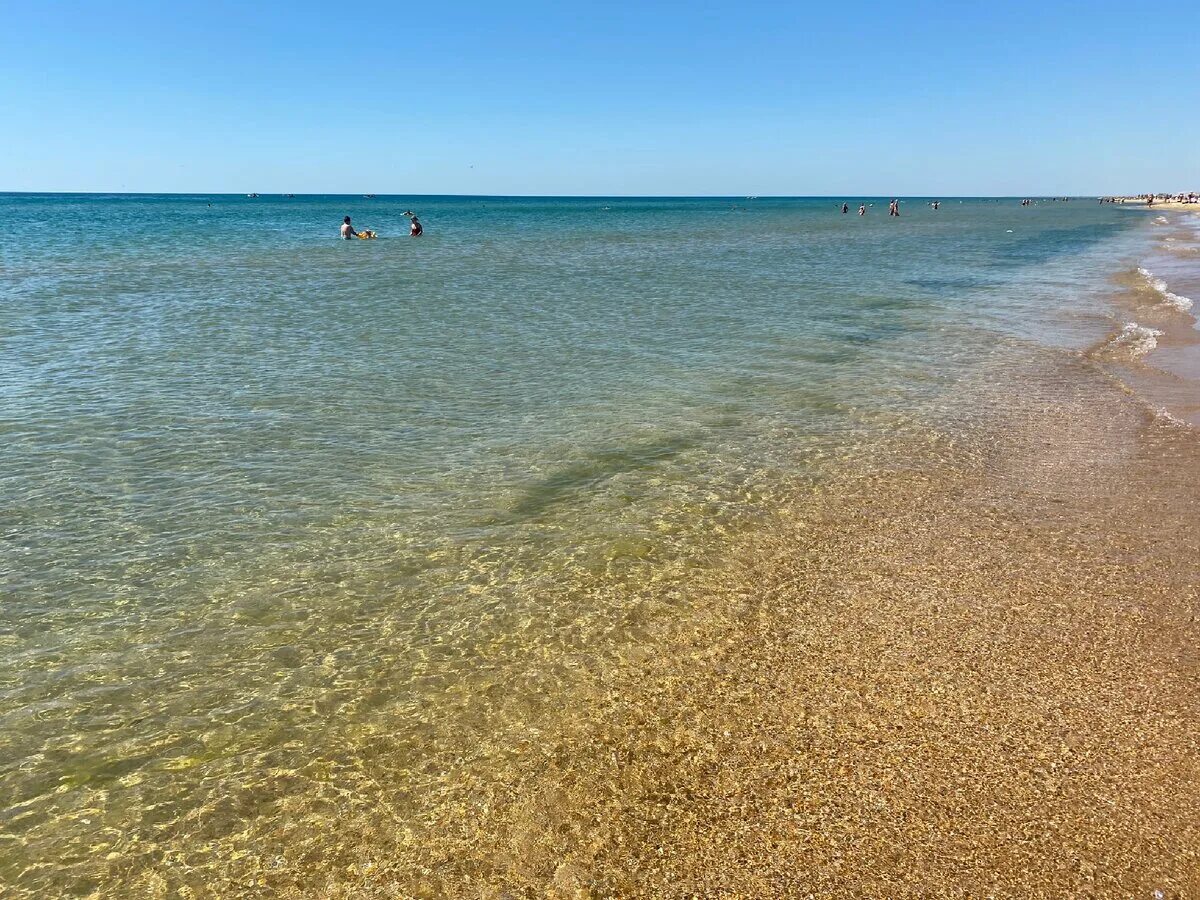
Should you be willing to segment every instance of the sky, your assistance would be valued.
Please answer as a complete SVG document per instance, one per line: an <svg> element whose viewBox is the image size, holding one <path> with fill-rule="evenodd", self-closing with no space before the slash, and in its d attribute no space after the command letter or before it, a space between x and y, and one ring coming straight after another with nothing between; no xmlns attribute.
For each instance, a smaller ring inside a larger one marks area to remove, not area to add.
<svg viewBox="0 0 1200 900"><path fill-rule="evenodd" d="M656 195L1086 195L1200 188L1200 2L921 2L561 2L522 0L506 3L287 2L0 2L0 191L93 191L428 194Z"/></svg>

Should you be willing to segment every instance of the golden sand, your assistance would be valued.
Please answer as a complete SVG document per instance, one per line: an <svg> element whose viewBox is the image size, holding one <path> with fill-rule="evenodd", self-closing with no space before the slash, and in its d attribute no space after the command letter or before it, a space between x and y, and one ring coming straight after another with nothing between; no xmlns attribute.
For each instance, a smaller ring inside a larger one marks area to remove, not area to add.
<svg viewBox="0 0 1200 900"><path fill-rule="evenodd" d="M1157 199L1151 204L1147 204L1147 200L1143 197L1117 197L1116 201L1123 204L1144 206L1151 209L1180 210L1200 212L1200 204L1176 200L1165 200Z"/></svg>
<svg viewBox="0 0 1200 900"><path fill-rule="evenodd" d="M737 538L728 565L694 578L692 611L661 624L662 639L630 649L622 665L588 667L557 712L461 749L409 811L343 809L320 835L297 828L290 850L272 866L250 855L232 880L194 885L193 896L451 897L1110 896L1200 896L1200 628L1200 465L1196 432L1159 419L1087 357L1069 357L1008 377L1021 387L980 418L988 424L881 457L878 470L853 472L795 498L772 527ZM142 894L162 894L167 881L141 880Z"/></svg>

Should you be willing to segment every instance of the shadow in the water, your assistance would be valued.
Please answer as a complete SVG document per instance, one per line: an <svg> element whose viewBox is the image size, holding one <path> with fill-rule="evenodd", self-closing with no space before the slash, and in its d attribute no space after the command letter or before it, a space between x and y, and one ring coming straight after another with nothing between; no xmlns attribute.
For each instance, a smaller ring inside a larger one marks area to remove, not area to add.
<svg viewBox="0 0 1200 900"><path fill-rule="evenodd" d="M511 517L516 520L537 518L550 508L618 474L652 468L683 451L696 446L699 441L694 437L679 436L662 439L638 441L622 447L594 451L578 462L555 470L529 487L511 509Z"/></svg>

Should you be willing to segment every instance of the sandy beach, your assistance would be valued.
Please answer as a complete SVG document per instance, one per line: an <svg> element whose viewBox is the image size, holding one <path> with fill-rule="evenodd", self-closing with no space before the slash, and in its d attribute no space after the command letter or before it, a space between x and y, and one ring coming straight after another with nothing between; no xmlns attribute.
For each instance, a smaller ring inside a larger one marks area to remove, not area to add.
<svg viewBox="0 0 1200 900"><path fill-rule="evenodd" d="M264 4L9 4L0 229L0 900L903 900L1200 899L1200 123L1195 53L1124 53L1131 36L1193 35L1197 4L1123 4L782 4L372 4Z"/></svg>
<svg viewBox="0 0 1200 900"><path fill-rule="evenodd" d="M1134 205L1146 207L1156 210L1175 210L1190 211L1200 213L1200 203L1171 199L1155 199L1153 204L1148 204L1146 197L1115 197L1112 201L1125 205Z"/></svg>
<svg viewBox="0 0 1200 900"><path fill-rule="evenodd" d="M1089 355L1044 356L1027 370L997 372L996 380L1022 385L966 435L931 435L928 447L896 446L881 453L878 471L848 475L790 503L772 528L743 535L728 566L691 584L707 601L676 635L591 683L557 722L541 722L493 738L510 749L503 777L473 778L470 754L443 776L434 816L385 840L377 821L348 827L341 869L330 872L329 897L1060 896L1193 896L1199 891L1200 699L1195 695L1200 495L1194 476L1200 457L1195 431L1166 421L1104 373ZM252 866L241 885L302 897L306 889ZM305 842L298 832L293 863L303 860Z"/></svg>
<svg viewBox="0 0 1200 900"><path fill-rule="evenodd" d="M1193 896L1200 892L1200 702L1195 691L1200 539L1197 234L1191 214L1135 215L1106 205L970 199L895 217L843 215L822 198L769 200L735 211L723 200L610 200L618 226L590 199L424 198L427 241L340 242L326 232L344 198L20 198L10 208L93 221L12 271L10 384L5 521L18 575L0 627L0 767L6 825L0 894L21 897L635 898L826 896ZM146 249L118 227L133 214L197 239ZM240 293L222 294L225 275L273 260L273 269ZM499 219L526 237L488 243ZM75 263L84 252L97 270L81 289ZM376 199L374 210L409 210L408 198ZM286 242L277 236L297 220L318 223ZM76 328L42 327L68 307Z"/></svg>
<svg viewBox="0 0 1200 900"><path fill-rule="evenodd" d="M1107 386L1098 385L1051 423L1026 408L998 435L996 449L962 470L895 471L837 487L796 512L791 532L772 535L771 563L743 574L733 607L689 646L651 664L639 691L609 690L613 734L547 747L547 766L520 779L484 824L500 853L494 895L549 887L555 896L979 895L1193 894L1200 889L1195 811L1200 804L1196 767L1200 704L1196 697L1196 489L1185 473L1197 460L1194 435L1157 424ZM1043 400L1060 399L1061 383L1041 384ZM1095 415L1101 402L1113 420Z"/></svg>

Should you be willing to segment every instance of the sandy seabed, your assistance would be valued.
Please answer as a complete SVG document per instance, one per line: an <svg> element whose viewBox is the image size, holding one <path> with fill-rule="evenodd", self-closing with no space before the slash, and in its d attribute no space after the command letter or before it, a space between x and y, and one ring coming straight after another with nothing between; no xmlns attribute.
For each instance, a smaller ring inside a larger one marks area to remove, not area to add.
<svg viewBox="0 0 1200 900"><path fill-rule="evenodd" d="M872 472L849 472L797 499L774 527L742 536L726 567L697 578L704 602L660 647L633 649L621 667L599 673L554 719L475 751L487 768L447 772L419 827L344 821L340 862L323 852L317 870L249 868L226 887L245 893L338 897L1156 896L1200 896L1200 627L1200 442L1195 431L1157 416L1085 356L1067 355L1006 376L1021 385L966 435L941 435L926 449L896 448Z"/></svg>
<svg viewBox="0 0 1200 900"><path fill-rule="evenodd" d="M345 802L268 796L273 834L187 832L150 867L118 858L104 883L131 897L523 898L652 897L1194 897L1200 885L1200 432L1158 413L1114 376L1103 351L1064 353L1034 348L984 364L978 384L962 385L950 419L914 442L911 431L781 504L768 525L730 536L722 565L698 569L681 585L687 602L663 602L642 624L652 637L625 647L619 660L547 660L571 671L572 691L550 697L538 713L478 732L410 769L378 734L379 762L352 761L329 778Z"/></svg>

